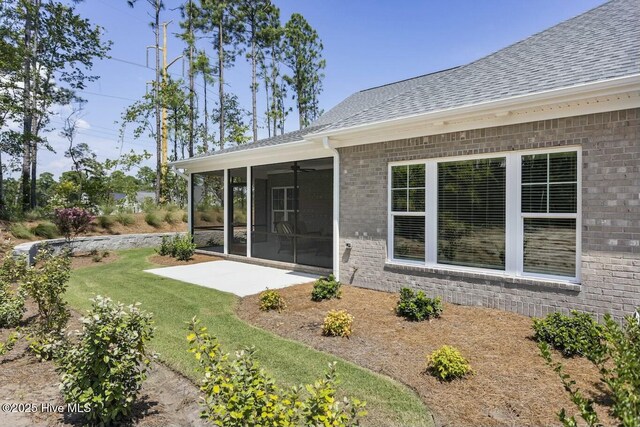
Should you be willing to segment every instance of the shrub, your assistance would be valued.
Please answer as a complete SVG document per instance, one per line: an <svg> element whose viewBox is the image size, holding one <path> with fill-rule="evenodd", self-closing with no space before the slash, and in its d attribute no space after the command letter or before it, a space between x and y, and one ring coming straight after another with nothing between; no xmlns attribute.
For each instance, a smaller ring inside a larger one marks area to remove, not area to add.
<svg viewBox="0 0 640 427"><path fill-rule="evenodd" d="M314 301L319 301L327 299L336 298L341 298L341 283L335 279L335 278L332 274L327 277L322 277L318 279L314 282L311 298Z"/></svg>
<svg viewBox="0 0 640 427"><path fill-rule="evenodd" d="M13 223L9 228L10 233L16 238L19 239L27 239L29 240L33 238L33 235L31 231L22 223Z"/></svg>
<svg viewBox="0 0 640 427"><path fill-rule="evenodd" d="M4 282L6 284L11 284L22 280L25 276L27 274L28 264L26 257L14 257L11 253L7 253L0 267L0 282Z"/></svg>
<svg viewBox="0 0 640 427"><path fill-rule="evenodd" d="M10 285L4 282L0 281L0 328L9 328L17 326L21 319L25 311L25 303L24 298L21 293L12 291Z"/></svg>
<svg viewBox="0 0 640 427"><path fill-rule="evenodd" d="M195 317L190 324L187 339L190 345L189 351L193 353L204 375L199 387L203 395L201 416L214 425L225 427L250 426L325 426L350 427L359 425L359 418L366 415L364 408L366 403L345 397L341 400L337 399L337 377L334 363L329 365L329 369L324 378L304 387L294 387L290 389L281 389L275 382L258 364L254 359L255 349L248 349L238 352L234 358L223 352L217 339L209 335L204 327L200 327Z"/></svg>
<svg viewBox="0 0 640 427"><path fill-rule="evenodd" d="M565 356L570 357L576 355L589 356L593 351L597 351L601 345L602 327L589 314L572 311L570 316L559 313L552 313L542 319L533 319L533 328L535 332L534 338L538 341L548 343L561 352Z"/></svg>
<svg viewBox="0 0 640 427"><path fill-rule="evenodd" d="M158 228L162 225L162 220L156 211L150 211L145 213L145 222L149 225L153 227Z"/></svg>
<svg viewBox="0 0 640 427"><path fill-rule="evenodd" d="M149 365L154 355L149 352L148 345L154 334L154 330L151 315L140 310L137 305L131 305L126 310L123 304L113 303L110 299L97 296L92 302L92 307L83 321L83 330L79 337L79 342L71 347L61 359L57 369L61 377L61 390L67 403L76 403L89 412L83 414L88 424L117 425L130 416L143 382L146 378Z"/></svg>
<svg viewBox="0 0 640 427"><path fill-rule="evenodd" d="M168 224L172 225L176 223L177 221L174 217L172 211L167 211L164 216L164 221Z"/></svg>
<svg viewBox="0 0 640 427"><path fill-rule="evenodd" d="M43 222L32 228L31 231L34 235L47 239L52 239L58 237L59 235L58 229L56 225L50 222Z"/></svg>
<svg viewBox="0 0 640 427"><path fill-rule="evenodd" d="M87 231L94 218L87 210L75 207L73 208L69 208L55 209L54 214L54 222L57 226L60 232L69 243L74 238Z"/></svg>
<svg viewBox="0 0 640 427"><path fill-rule="evenodd" d="M112 214L115 210L116 209L114 205L112 204L104 204L99 206L99 210L102 214L104 216L108 216Z"/></svg>
<svg viewBox="0 0 640 427"><path fill-rule="evenodd" d="M426 297L422 291L415 292L411 289L406 287L401 289L400 294L400 298L397 304L396 309L397 315L404 317L412 321L420 321L427 320L433 317L440 317L443 310L443 306L440 297L432 298Z"/></svg>
<svg viewBox="0 0 640 427"><path fill-rule="evenodd" d="M354 317L345 310L330 310L327 314L324 320L322 329L323 335L330 336L334 336L349 337L351 334Z"/></svg>
<svg viewBox="0 0 640 427"><path fill-rule="evenodd" d="M12 332L4 343L0 341L0 356L4 355L8 352L12 350L19 337L19 336L18 332Z"/></svg>
<svg viewBox="0 0 640 427"><path fill-rule="evenodd" d="M173 241L172 256L178 259L178 260L187 261L192 258L195 252L196 245L193 241L192 236L188 233L182 236L176 235Z"/></svg>
<svg viewBox="0 0 640 427"><path fill-rule="evenodd" d="M170 256L173 252L173 240L171 237L167 236L163 236L159 247L156 251L159 255L164 256Z"/></svg>
<svg viewBox="0 0 640 427"><path fill-rule="evenodd" d="M605 391L606 398L611 399L610 413L618 421L617 425L628 427L640 425L640 316L637 310L634 316L626 316L623 327L607 313L604 318L604 323L601 327L601 345L594 347L588 355L588 359L599 369L601 382L597 388ZM590 426L597 426L602 425L594 408L594 401L585 397L568 374L565 373L561 362L553 362L549 344L543 341L538 344L542 356L560 377L562 384L579 411L579 416ZM558 412L558 417L564 426L577 426L576 416L569 416L564 408Z"/></svg>
<svg viewBox="0 0 640 427"><path fill-rule="evenodd" d="M275 310L279 312L286 308L286 303L280 294L280 293L275 290L268 290L262 292L259 297L260 305L260 310L266 311Z"/></svg>
<svg viewBox="0 0 640 427"><path fill-rule="evenodd" d="M115 219L110 215L101 215L97 217L97 219L98 225L103 228L107 229L113 226Z"/></svg>
<svg viewBox="0 0 640 427"><path fill-rule="evenodd" d="M92 256L92 261L97 263L102 261L103 257L99 254L96 254Z"/></svg>
<svg viewBox="0 0 640 427"><path fill-rule="evenodd" d="M427 368L430 373L441 380L446 381L450 381L454 379L463 377L472 371L472 370L468 362L457 349L451 346L444 345L427 356Z"/></svg>
<svg viewBox="0 0 640 427"><path fill-rule="evenodd" d="M114 217L117 222L124 226L128 226L133 224L135 223L135 219L133 215L129 213L123 212L117 212Z"/></svg>
<svg viewBox="0 0 640 427"><path fill-rule="evenodd" d="M188 223L189 219L188 214L185 210L182 214L181 218L183 223Z"/></svg>

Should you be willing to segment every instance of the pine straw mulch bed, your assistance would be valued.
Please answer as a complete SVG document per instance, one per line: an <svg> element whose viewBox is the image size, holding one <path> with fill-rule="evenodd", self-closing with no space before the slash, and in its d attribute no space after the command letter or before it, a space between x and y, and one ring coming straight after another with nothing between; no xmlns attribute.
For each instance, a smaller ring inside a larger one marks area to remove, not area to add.
<svg viewBox="0 0 640 427"><path fill-rule="evenodd" d="M172 257L168 256L162 256L158 254L153 255L148 258L149 262L159 265L164 266L174 266L189 265L201 263L205 262L218 261L224 259L219 257L210 255L196 253L187 261L182 261Z"/></svg>
<svg viewBox="0 0 640 427"><path fill-rule="evenodd" d="M556 414L564 406L570 415L576 412L556 373L545 364L532 337L531 319L517 314L479 307L468 307L446 304L441 318L424 322L411 322L395 315L394 309L398 298L395 294L343 285L342 299L314 302L310 298L312 284L304 284L279 290L288 305L282 313L259 311L258 294L242 298L237 310L239 317L255 325L271 331L281 336L303 342L319 350L331 353L377 372L390 376L414 389L434 413L437 424L441 426L523 426L560 425ZM444 384L425 372L425 356L444 344L456 346L469 361L476 374L463 379ZM607 402L606 396L597 387L599 375L595 367L584 358L562 359L566 369L588 396L600 402ZM348 339L321 336L322 319L330 309L346 309L355 317L352 336ZM604 425L614 425L613 420L608 417L606 408L597 405ZM561 357L557 353L553 355L557 361Z"/></svg>
<svg viewBox="0 0 640 427"><path fill-rule="evenodd" d="M47 404L58 407L64 404L63 397L59 389L59 376L55 370L54 361L39 361L29 353L24 339L20 339L13 350L0 358L0 403L19 404L33 404L39 406L36 412L0 412L0 426L80 426L84 424L77 414L42 411L40 405ZM143 384L138 401L135 405L130 425L154 427L167 426L204 426L209 425L199 418L200 409L198 388L194 383L157 361L152 366L147 379ZM81 315L77 312L72 310L67 331L82 330ZM27 300L26 305L27 311L23 318L23 325L30 324L37 312L37 308L31 300ZM5 341L10 333L8 329L0 329L0 340Z"/></svg>
<svg viewBox="0 0 640 427"><path fill-rule="evenodd" d="M84 267L101 265L110 263L116 261L119 257L117 253L108 251L99 251L97 255L93 255L89 252L76 252L72 254L71 261L71 268L76 269Z"/></svg>

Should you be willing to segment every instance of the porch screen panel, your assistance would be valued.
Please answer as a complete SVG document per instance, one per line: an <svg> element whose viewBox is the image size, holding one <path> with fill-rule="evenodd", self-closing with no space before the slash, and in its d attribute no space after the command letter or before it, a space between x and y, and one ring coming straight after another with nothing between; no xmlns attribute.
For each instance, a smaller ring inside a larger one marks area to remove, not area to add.
<svg viewBox="0 0 640 427"><path fill-rule="evenodd" d="M224 172L220 170L208 172L192 174L192 229L191 231L197 248L199 249L222 253L224 250Z"/></svg>
<svg viewBox="0 0 640 427"><path fill-rule="evenodd" d="M437 252L437 263L500 270L505 270L505 229L506 207L506 158L490 158L438 163L438 167Z"/></svg>
<svg viewBox="0 0 640 427"><path fill-rule="evenodd" d="M413 164L409 165L392 166L391 171L391 220L393 224L392 258L397 260L420 261L425 261L425 164Z"/></svg>

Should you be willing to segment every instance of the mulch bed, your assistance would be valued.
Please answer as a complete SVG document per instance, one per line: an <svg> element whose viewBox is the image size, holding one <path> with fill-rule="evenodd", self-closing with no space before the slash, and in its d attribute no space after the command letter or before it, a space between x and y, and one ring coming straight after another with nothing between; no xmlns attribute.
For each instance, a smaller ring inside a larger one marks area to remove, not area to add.
<svg viewBox="0 0 640 427"><path fill-rule="evenodd" d="M257 294L243 298L237 309L238 316L255 325L272 331L278 335L303 342L319 350L331 353L377 372L390 376L415 390L435 415L437 424L443 426L523 426L560 425L556 414L563 406L571 415L577 412L568 397L556 373L545 364L532 337L531 319L517 314L477 307L468 307L446 304L441 318L424 322L411 322L396 316L394 310L398 297L394 294L347 286L343 286L342 299L316 302L310 300L312 283L278 290L287 302L287 309L280 313L260 311ZM447 383L439 381L425 372L427 354L445 344L456 346L469 361L476 374L463 379ZM607 398L597 387L599 375L595 367L584 358L562 359L566 370L589 397L605 403ZM350 339L326 337L320 333L323 319L329 309L347 309L355 318L353 332ZM597 406L605 426L616 424L608 417L606 408ZM556 361L562 357L555 353Z"/></svg>
<svg viewBox="0 0 640 427"><path fill-rule="evenodd" d="M218 257L210 255L195 253L190 260L186 261L182 261L172 257L168 256L162 256L158 254L152 255L148 259L151 263L160 265L165 266L176 266L198 264L198 263L216 261L222 260L223 258Z"/></svg>
<svg viewBox="0 0 640 427"><path fill-rule="evenodd" d="M97 256L91 254L87 252L82 252L74 253L71 259L71 268L74 269L91 266L96 266L110 263L115 261L120 258L116 253L112 252L104 251L99 251Z"/></svg>
<svg viewBox="0 0 640 427"><path fill-rule="evenodd" d="M199 392L197 387L189 380L160 363L154 363L147 379L143 384L138 401L135 406L131 425L142 426L207 426L205 422L199 418ZM26 342L21 339L13 350L0 358L0 403L41 405L48 404L57 406L64 405L63 397L58 387L59 377L55 370L55 364L50 361L40 362L28 352ZM34 412L0 412L0 426L53 426L82 425L82 421L77 414L49 412L38 410ZM69 321L68 330L80 330L82 326L79 313L72 311L72 316ZM37 313L36 307L31 301L27 301L27 310L24 319L30 319ZM5 341L10 331L4 329L0 331L0 340Z"/></svg>

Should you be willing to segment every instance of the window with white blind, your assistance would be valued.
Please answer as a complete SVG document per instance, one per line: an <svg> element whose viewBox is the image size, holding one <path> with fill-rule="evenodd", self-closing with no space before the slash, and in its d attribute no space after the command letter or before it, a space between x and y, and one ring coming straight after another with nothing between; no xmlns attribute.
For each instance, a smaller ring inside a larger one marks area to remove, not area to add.
<svg viewBox="0 0 640 427"><path fill-rule="evenodd" d="M391 168L391 212L393 235L393 259L417 261L425 261L425 164L416 164L414 165L399 165Z"/></svg>
<svg viewBox="0 0 640 427"><path fill-rule="evenodd" d="M577 282L579 278L580 226L580 150L576 148L536 150L459 158L447 158L389 164L389 260L444 268L500 272L515 276L530 276Z"/></svg>

